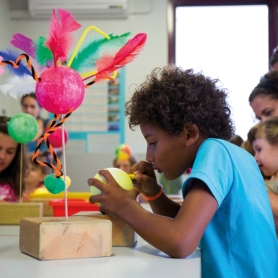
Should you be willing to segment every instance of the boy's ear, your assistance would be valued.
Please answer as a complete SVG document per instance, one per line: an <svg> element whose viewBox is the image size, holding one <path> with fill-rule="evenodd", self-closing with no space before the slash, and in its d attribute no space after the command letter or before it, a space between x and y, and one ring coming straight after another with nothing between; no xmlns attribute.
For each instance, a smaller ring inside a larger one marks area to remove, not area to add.
<svg viewBox="0 0 278 278"><path fill-rule="evenodd" d="M189 146L195 143L199 138L200 134L199 135L199 130L196 124L185 123L184 130L186 138L186 146Z"/></svg>

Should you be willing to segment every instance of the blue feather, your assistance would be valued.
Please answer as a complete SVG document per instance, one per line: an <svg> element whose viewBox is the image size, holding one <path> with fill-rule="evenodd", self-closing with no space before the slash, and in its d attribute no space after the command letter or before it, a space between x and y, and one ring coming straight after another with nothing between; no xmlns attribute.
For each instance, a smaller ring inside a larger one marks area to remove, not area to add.
<svg viewBox="0 0 278 278"><path fill-rule="evenodd" d="M6 70L8 70L10 74L15 75L21 77L25 75L31 75L32 77L32 74L26 64L21 60L18 68L14 68L13 66L8 64L4 66ZM18 56L23 53L21 53L17 50L15 50L7 48L8 49L0 51L0 56L4 57L3 58L3 61L8 61L10 60L16 62Z"/></svg>

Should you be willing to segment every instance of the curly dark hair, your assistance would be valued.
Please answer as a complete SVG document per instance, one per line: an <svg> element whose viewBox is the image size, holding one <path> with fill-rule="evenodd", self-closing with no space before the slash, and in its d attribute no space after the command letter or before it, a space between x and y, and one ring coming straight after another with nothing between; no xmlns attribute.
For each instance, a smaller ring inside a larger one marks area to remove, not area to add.
<svg viewBox="0 0 278 278"><path fill-rule="evenodd" d="M145 82L138 87L130 100L125 105L126 110L124 115L129 116L129 127L133 130L134 127L142 123L151 123L165 130L171 135L180 135L182 132L186 123L196 124L198 126L200 133L206 137L217 138L228 140L234 135L234 128L232 120L230 118L231 111L226 101L227 94L225 89L219 89L216 87L217 79L211 79L199 73L195 73L190 69L185 71L177 67L165 67L161 69L159 68L154 69Z"/></svg>
<svg viewBox="0 0 278 278"><path fill-rule="evenodd" d="M278 71L271 71L264 75L264 76L260 81L258 85L254 88L249 97L249 103L251 103L254 99L256 97L259 95L263 95L267 96L272 99L277 100L278 98Z"/></svg>

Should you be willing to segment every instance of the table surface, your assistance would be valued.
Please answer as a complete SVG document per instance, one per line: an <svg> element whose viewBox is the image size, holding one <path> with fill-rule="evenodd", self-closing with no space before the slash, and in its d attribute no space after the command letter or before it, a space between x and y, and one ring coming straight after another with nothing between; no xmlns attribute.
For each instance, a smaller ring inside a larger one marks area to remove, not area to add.
<svg viewBox="0 0 278 278"><path fill-rule="evenodd" d="M0 277L11 278L31 278L29 277L50 278L62 277L69 278L88 278L92 277L99 278L123 278L127 277L134 278L148 278L191 277L189 278L201 277L201 257L199 249L186 258L182 259L174 259L155 248L139 237L136 243L133 247L112 247L112 256L108 257L92 258L74 259L45 261L41 261L19 251L19 225L0 225ZM150 210L149 204L141 204L146 210Z"/></svg>
<svg viewBox="0 0 278 278"><path fill-rule="evenodd" d="M139 237L134 247L113 247L112 252L112 256L108 257L77 259L42 261L20 252L19 247L19 225L0 225L0 277L11 278L23 278L27 277L52 278L58 277L73 278L93 277L100 278L105 277L122 278L129 277L133 278L174 277L201 277L200 270L200 251L197 250L187 258L181 259L176 259L170 258L164 253L155 248Z"/></svg>

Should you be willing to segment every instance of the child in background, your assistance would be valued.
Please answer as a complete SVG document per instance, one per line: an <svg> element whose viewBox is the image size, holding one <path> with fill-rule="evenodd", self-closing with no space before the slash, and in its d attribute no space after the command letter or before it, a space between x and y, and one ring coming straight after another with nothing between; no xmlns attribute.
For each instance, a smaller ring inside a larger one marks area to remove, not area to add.
<svg viewBox="0 0 278 278"><path fill-rule="evenodd" d="M12 139L8 133L7 125L10 118L4 116L0 116L0 201L14 202L19 201L20 197L20 182L22 182L22 193L24 190L24 182L20 180L20 170L22 167L22 180L25 177L27 168L26 167L26 162L24 146L18 143ZM22 162L21 159L21 147L23 147L22 154Z"/></svg>
<svg viewBox="0 0 278 278"><path fill-rule="evenodd" d="M138 87L130 101L126 103L126 113L129 117L129 126L132 128L140 124L141 131L147 142L146 161L142 161L132 167L132 171L136 176L135 190L127 191L121 188L109 172L101 169L98 173L105 177L107 184L91 177L87 184L96 186L103 193L90 197L90 203L101 202L100 211L126 222L143 238L152 245L172 257L182 258L191 254L199 243L201 250L201 269L202 277L253 277L277 277L278 269L278 246L270 204L261 174L254 158L244 150L226 141L233 135L234 128L230 116L230 109L226 101L227 95L226 90L217 88L217 81L190 70L183 71L179 68L166 68L154 70L145 83ZM193 169L183 188L184 201L181 206L168 198L157 183L154 171L163 172L167 179L172 180L183 174L188 167ZM154 213L148 212L135 201L138 191L145 195Z"/></svg>
<svg viewBox="0 0 278 278"><path fill-rule="evenodd" d="M28 173L25 178L24 180L25 184L24 198L28 200L30 199L29 195L35 191L35 190L44 186L44 179L47 174L46 171L46 167L43 167L33 162L32 157L33 156L29 156L28 167ZM45 157L41 156L42 157L38 156L37 160L43 161Z"/></svg>
<svg viewBox="0 0 278 278"><path fill-rule="evenodd" d="M115 158L113 161L113 167L118 168L126 172L127 173L129 173L129 171L132 165L136 164L137 162L136 158L132 155L131 150L129 146L125 144L120 144L115 150Z"/></svg>
<svg viewBox="0 0 278 278"><path fill-rule="evenodd" d="M242 147L243 142L244 142L241 136L239 135L235 135L233 136L229 139L229 143L230 142L240 147Z"/></svg>
<svg viewBox="0 0 278 278"><path fill-rule="evenodd" d="M255 158L262 172L266 176L271 177L269 181L265 181L266 186L268 190L278 195L278 117L274 117L256 125L249 131L248 136L248 140L252 143L255 154Z"/></svg>

